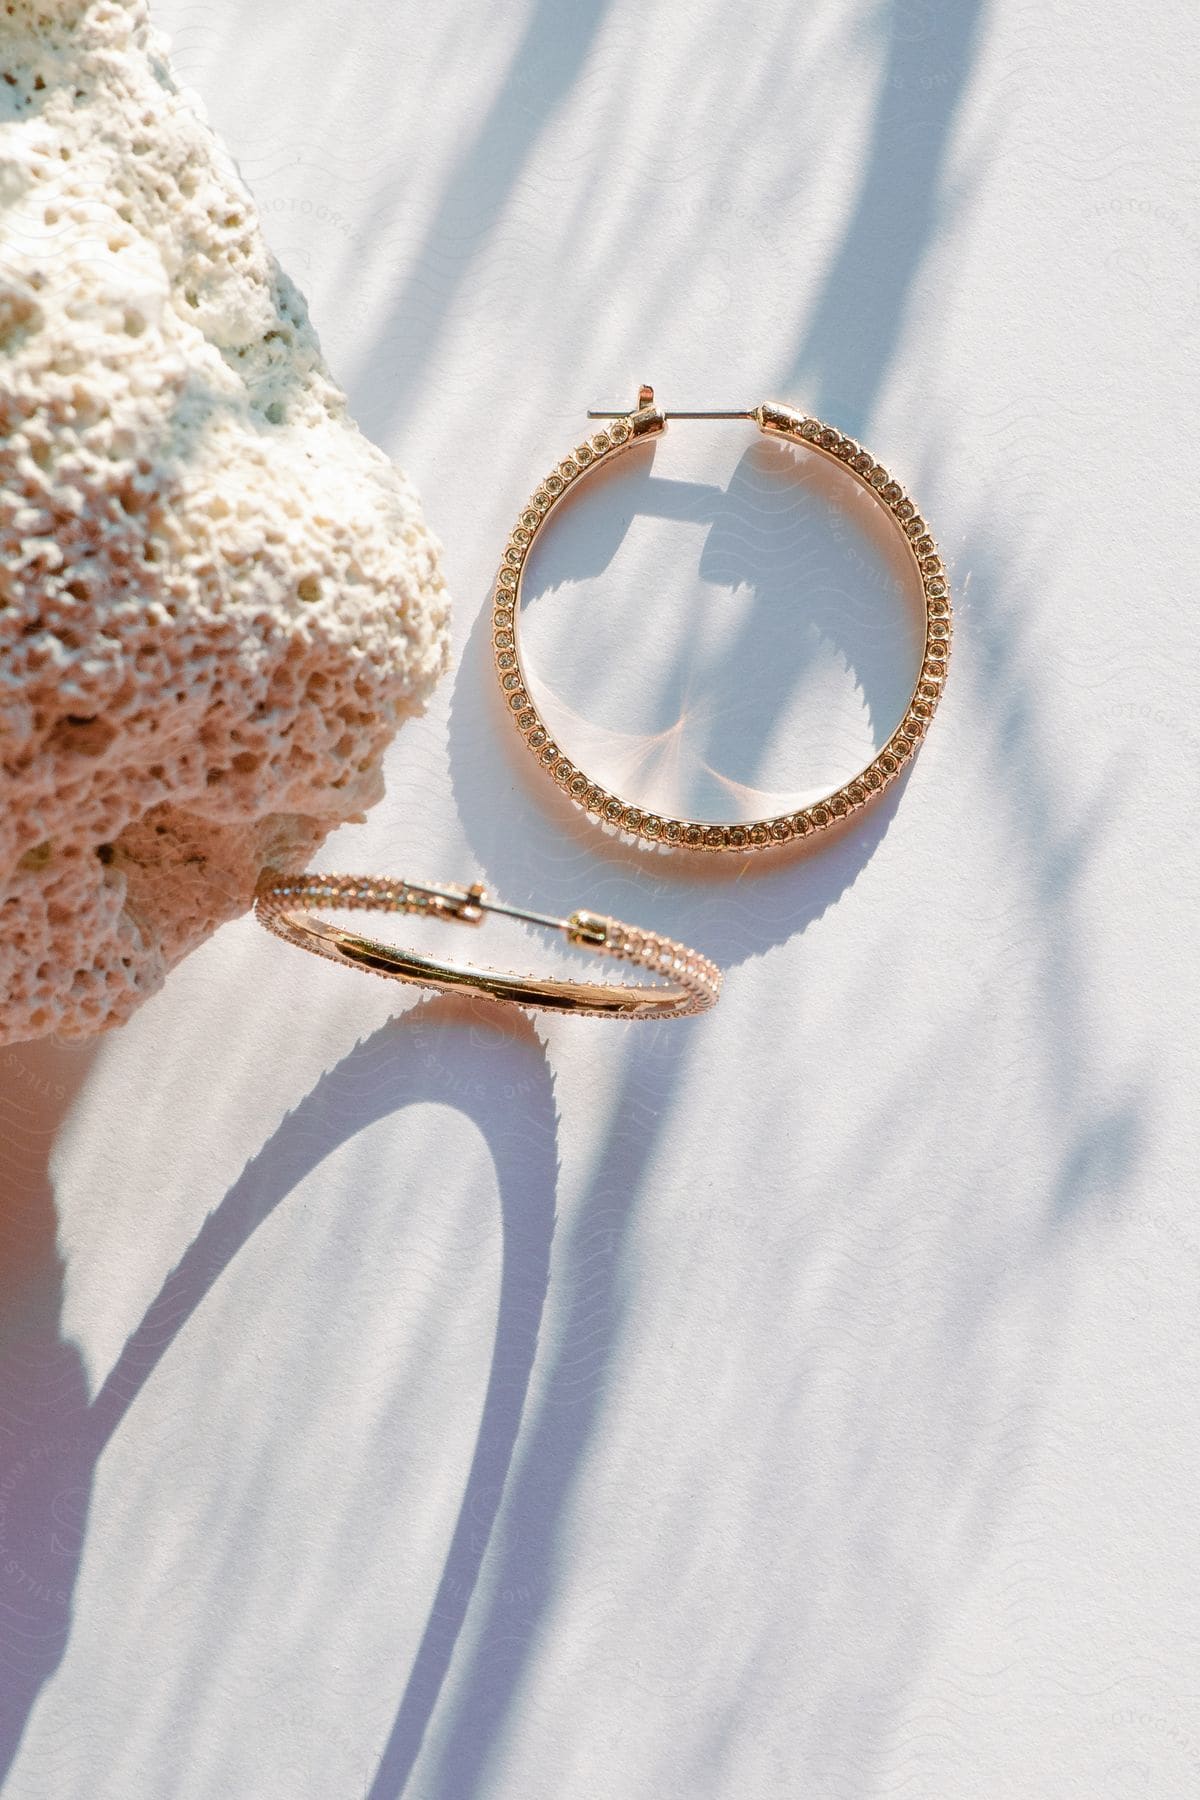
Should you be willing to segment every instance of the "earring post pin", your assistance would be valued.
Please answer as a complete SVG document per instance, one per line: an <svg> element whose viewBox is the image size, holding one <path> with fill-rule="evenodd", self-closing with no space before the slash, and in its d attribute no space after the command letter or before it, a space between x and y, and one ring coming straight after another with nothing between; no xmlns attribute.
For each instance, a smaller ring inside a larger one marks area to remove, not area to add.
<svg viewBox="0 0 1200 1800"><path fill-rule="evenodd" d="M754 409L745 410L721 410L667 411L662 415L667 419L719 420L734 419L753 419L756 415ZM613 419L627 417L629 411L605 411L588 409L587 418L598 419Z"/></svg>
<svg viewBox="0 0 1200 1800"><path fill-rule="evenodd" d="M428 895L441 903L447 916L459 918L469 923L477 923L480 911L506 915L530 923L554 929L567 929L570 921L537 912L517 908L489 898L481 883L468 888L409 882L407 886L412 891Z"/></svg>
<svg viewBox="0 0 1200 1800"><path fill-rule="evenodd" d="M530 923L550 928L565 930L570 926L568 920L510 906L492 900L484 900L479 903L488 911L509 916Z"/></svg>

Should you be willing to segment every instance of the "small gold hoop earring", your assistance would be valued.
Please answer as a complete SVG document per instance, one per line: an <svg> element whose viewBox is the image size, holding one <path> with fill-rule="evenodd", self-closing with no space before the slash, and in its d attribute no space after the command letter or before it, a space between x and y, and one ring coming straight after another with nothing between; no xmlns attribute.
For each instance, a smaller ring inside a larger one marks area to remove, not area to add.
<svg viewBox="0 0 1200 1800"><path fill-rule="evenodd" d="M643 844L716 852L760 850L817 834L866 805L895 779L918 747L933 716L944 685L951 632L951 603L946 571L927 523L899 483L859 444L832 427L774 402L743 411L666 412L655 406L653 388L642 385L636 406L627 413L589 412L588 419L611 421L578 443L537 488L518 519L505 550L493 599L493 645L496 671L510 717L538 763L578 807ZM789 439L844 467L873 497L893 523L912 559L924 594L925 630L921 667L901 723L866 768L831 794L794 812L743 823L703 822L648 811L596 783L568 757L547 728L530 696L522 662L519 633L522 580L530 548L563 498L599 467L635 445L663 433L669 419L733 419L754 422L763 433Z"/></svg>
<svg viewBox="0 0 1200 1800"><path fill-rule="evenodd" d="M708 1010L719 997L723 976L715 964L682 944L590 912L576 911L567 920L526 911L491 900L483 887L435 886L381 878L313 873L285 874L268 870L260 876L254 900L258 921L286 941L336 962L422 986L515 1004L527 1009L600 1017L641 1018L679 1018ZM660 983L623 985L522 975L436 961L360 935L309 914L322 909L407 912L478 925L488 911L563 932L570 942L585 950L627 961L660 977Z"/></svg>

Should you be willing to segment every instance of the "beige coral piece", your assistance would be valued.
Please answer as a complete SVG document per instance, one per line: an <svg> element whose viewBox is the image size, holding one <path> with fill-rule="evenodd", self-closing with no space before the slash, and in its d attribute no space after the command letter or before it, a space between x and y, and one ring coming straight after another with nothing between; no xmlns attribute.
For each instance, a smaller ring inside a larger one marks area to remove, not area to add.
<svg viewBox="0 0 1200 1800"><path fill-rule="evenodd" d="M81 1037L123 1021L217 925L247 910L262 866L298 867L336 824L357 817L382 794L381 755L401 719L418 708L445 664L447 604L438 556L407 478L359 432L326 368L302 298L264 245L250 195L192 99L178 90L142 0L9 0L0 14L0 986L0 1044L45 1034Z"/></svg>

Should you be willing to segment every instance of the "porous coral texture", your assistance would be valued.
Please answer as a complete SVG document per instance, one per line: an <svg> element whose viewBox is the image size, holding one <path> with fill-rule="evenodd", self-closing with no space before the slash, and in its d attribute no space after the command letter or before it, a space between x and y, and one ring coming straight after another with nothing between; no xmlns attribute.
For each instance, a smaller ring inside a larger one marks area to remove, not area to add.
<svg viewBox="0 0 1200 1800"><path fill-rule="evenodd" d="M250 196L194 100L178 90L142 0L9 0L0 7L0 769L0 1043L48 1034L79 1038L124 1020L193 946L249 905L260 868L298 866L337 823L360 816L382 793L381 754L402 718L419 706L444 665L447 605L437 552L406 476L358 431L325 365L302 298L264 245Z"/></svg>

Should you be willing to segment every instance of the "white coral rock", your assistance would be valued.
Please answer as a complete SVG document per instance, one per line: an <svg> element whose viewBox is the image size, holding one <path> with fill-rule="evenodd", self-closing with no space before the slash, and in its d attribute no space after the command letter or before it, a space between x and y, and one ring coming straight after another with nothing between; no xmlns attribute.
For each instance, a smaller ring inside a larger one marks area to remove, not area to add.
<svg viewBox="0 0 1200 1800"><path fill-rule="evenodd" d="M325 366L301 297L266 248L247 189L193 101L178 90L142 0L8 0L0 17L0 962L0 1043L44 1034L80 1037L122 1021L218 923L247 909L262 865L297 866L335 824L360 815L382 793L381 754L401 719L419 706L445 663L447 606L437 553L407 478L359 432Z"/></svg>

